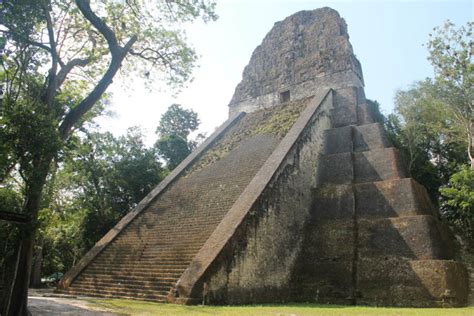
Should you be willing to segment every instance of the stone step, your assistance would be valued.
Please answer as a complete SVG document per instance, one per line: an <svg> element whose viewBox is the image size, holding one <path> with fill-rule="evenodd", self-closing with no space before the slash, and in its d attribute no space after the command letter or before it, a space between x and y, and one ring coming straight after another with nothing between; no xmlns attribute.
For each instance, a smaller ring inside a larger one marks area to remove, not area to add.
<svg viewBox="0 0 474 316"><path fill-rule="evenodd" d="M396 305L417 307L448 306L452 304L458 306L466 303L468 290L465 285L466 271L463 265L457 262L449 260L411 260L391 259L387 260L371 259L360 259L357 264L358 268L357 279L359 297L356 303L384 306Z"/></svg>
<svg viewBox="0 0 474 316"><path fill-rule="evenodd" d="M373 123L375 123L374 116L368 105L364 99L363 103L360 103L357 107L357 116L358 124L361 125Z"/></svg>
<svg viewBox="0 0 474 316"><path fill-rule="evenodd" d="M98 280L95 282L74 282L72 286L86 290L94 290L103 291L101 290L110 291L135 291L139 293L148 294L152 294L158 292L168 292L171 290L178 280L177 279L172 282L164 283L148 284L148 285L128 283L112 282L105 281L105 282Z"/></svg>
<svg viewBox="0 0 474 316"><path fill-rule="evenodd" d="M181 273L175 273L173 274L160 274L150 278L150 276L139 276L135 275L131 276L130 275L112 274L98 274L90 275L82 274L74 281L81 282L96 282L94 281L107 282L129 283L136 284L147 284L152 283L156 281L161 282L172 282L177 280L181 275Z"/></svg>
<svg viewBox="0 0 474 316"><path fill-rule="evenodd" d="M331 121L331 126L336 128L339 127L351 125L357 125L357 107L358 99L360 99L361 90L356 87L349 87L345 88L339 88L335 90L333 96L334 106L332 110L330 115Z"/></svg>
<svg viewBox="0 0 474 316"><path fill-rule="evenodd" d="M353 151L356 152L368 151L370 150L386 148L390 147L391 145L386 136L383 126L379 123L374 123L370 124L362 125L352 127L353 135L352 139L353 143Z"/></svg>
<svg viewBox="0 0 474 316"><path fill-rule="evenodd" d="M191 259L186 259L174 258L176 259L164 260L156 260L153 262L149 261L145 262L141 262L138 260L134 262L103 262L99 261L92 263L91 267L93 266L99 268L106 268L114 266L120 265L120 268L148 269L160 266L163 267L180 267L187 266L191 261Z"/></svg>
<svg viewBox="0 0 474 316"><path fill-rule="evenodd" d="M324 149L322 151L324 155L330 155L342 153L349 153L353 151L352 132L353 129L352 126L342 126L344 127L333 128L325 130L323 136L324 141L323 142Z"/></svg>
<svg viewBox="0 0 474 316"><path fill-rule="evenodd" d="M111 264L94 263L87 267L85 271L124 271L131 272L135 271L140 272L148 272L148 271L152 272L165 271L171 269L186 269L190 263L190 261L186 261L184 262L157 262L154 264L147 265L133 264L135 263L117 265Z"/></svg>
<svg viewBox="0 0 474 316"><path fill-rule="evenodd" d="M142 247L149 246L160 247L164 249L170 249L177 248L175 249L184 248L193 248L197 247L201 245L205 242L205 238L199 236L194 239L190 240L185 239L181 241L179 238L166 240L160 239L145 239L131 238L123 239L106 248L109 249L113 249L117 247L131 247L135 248L138 246Z"/></svg>
<svg viewBox="0 0 474 316"><path fill-rule="evenodd" d="M352 153L348 152L343 152L345 153L341 153L326 155L322 155L319 160L319 164L316 171L316 187L318 187L330 184L348 184L352 183L354 177L353 170Z"/></svg>
<svg viewBox="0 0 474 316"><path fill-rule="evenodd" d="M187 225L193 226L196 223L207 223L208 221L218 221L223 215L220 210L214 210L210 209L207 211L200 213L196 213L195 210L191 209L186 210L178 208L174 209L170 208L163 212L163 214L159 216L153 215L153 206L150 206L150 213L147 213L148 216L137 219L138 223L143 224L148 229L136 231L139 233L146 233L149 229L153 229L167 227L162 225L169 223L177 225L183 227ZM205 215L203 218L191 217L190 216L198 215L199 214ZM192 205L188 205L187 207L192 207ZM171 215L175 217L167 217ZM205 218L209 220L203 220Z"/></svg>
<svg viewBox="0 0 474 316"><path fill-rule="evenodd" d="M355 212L359 218L383 218L398 217L420 215L432 215L437 214L430 201L426 189L411 178L399 179L364 183L352 185L350 184L324 185L313 189L313 202L311 210L312 218L321 220L328 219L336 220L353 218Z"/></svg>
<svg viewBox="0 0 474 316"><path fill-rule="evenodd" d="M359 258L377 258L381 261L393 258L404 258L414 260L445 259L453 259L452 245L447 244L446 238L443 235L441 225L433 216L427 215L394 218L378 219L373 220L361 219L358 222L358 252Z"/></svg>
<svg viewBox="0 0 474 316"><path fill-rule="evenodd" d="M154 269L163 268L164 270L169 269L173 269L185 267L190 263L191 259L183 259L175 258L172 260L156 260L153 262L145 262L141 263L137 260L132 262L132 261L126 263L116 264L113 262L93 262L86 268L110 268L115 266L120 266L120 268L129 268L141 269L141 270L145 269L149 269L153 268Z"/></svg>
<svg viewBox="0 0 474 316"><path fill-rule="evenodd" d="M143 261L158 260L165 260L163 261L171 260L177 257L188 258L192 258L196 254L198 250L184 252L184 251L165 252L155 251L148 251L146 250L139 253L123 255L119 253L111 252L109 253L105 252L100 256L97 257L96 260L103 261L118 260L123 259L125 260L136 259L134 260L147 259Z"/></svg>
<svg viewBox="0 0 474 316"><path fill-rule="evenodd" d="M346 219L352 220L354 216L354 192L352 184L326 184L313 189L313 202L310 211L311 217L313 221L319 221L327 219L333 220Z"/></svg>
<svg viewBox="0 0 474 316"><path fill-rule="evenodd" d="M419 216L412 216L376 219L359 219L356 224L352 218L339 219L319 218L312 218L305 230L305 235L307 246L304 245L306 258L317 258L317 261L330 261L351 260L354 256L354 250L357 246L358 256L362 258L378 258L383 261L392 258L404 258L412 260L433 259L453 259L452 245L443 231L443 224L439 222L431 215L421 215ZM357 238L354 233L357 229Z"/></svg>
<svg viewBox="0 0 474 316"><path fill-rule="evenodd" d="M156 258L152 260L148 258L142 260L138 258L134 259L117 259L111 262L110 260L102 260L98 258L89 267L108 267L118 265L122 267L131 267L147 269L151 267L156 267L157 265L168 266L182 266L190 263L195 256L182 257L184 256L175 256L177 257L161 258Z"/></svg>
<svg viewBox="0 0 474 316"><path fill-rule="evenodd" d="M142 280L147 280L151 277L155 279L162 278L175 278L179 277L183 273L184 269L174 269L162 271L155 272L151 272L147 271L148 272L131 271L127 274L121 273L115 273L110 271L106 271L96 270L94 273L86 271L78 277L90 278L99 277L112 278Z"/></svg>
<svg viewBox="0 0 474 316"><path fill-rule="evenodd" d="M159 236L158 234L153 236L147 237L141 237L130 235L125 233L121 238L116 240L117 245L135 245L138 243L153 243L167 245L177 245L185 243L191 243L191 244L199 242L205 238L201 235L192 234L188 238L180 236L172 236L168 235L164 237ZM211 233L209 230L206 234L207 237L207 233Z"/></svg>
<svg viewBox="0 0 474 316"><path fill-rule="evenodd" d="M354 153L354 183L361 183L378 181L391 180L405 178L409 177L409 175L404 164L398 152L395 148L391 147L392 148L377 149L358 153Z"/></svg>
<svg viewBox="0 0 474 316"><path fill-rule="evenodd" d="M349 261L353 259L354 255L354 250L356 246L356 242L354 233L355 225L353 219L327 220L317 218L319 219L312 219L305 229L305 245L303 245L304 252L303 261L305 261L307 257L311 264L314 262L330 262Z"/></svg>
<svg viewBox="0 0 474 316"><path fill-rule="evenodd" d="M147 269L139 268L134 269L117 267L112 266L108 267L97 267L92 265L86 269L83 273L85 276L104 275L127 275L133 277L140 277L159 278L164 273L171 273L182 274L187 267L188 266L184 266L176 267L178 266L168 267L162 266L152 268L154 269L146 268Z"/></svg>
<svg viewBox="0 0 474 316"><path fill-rule="evenodd" d="M122 291L98 291L86 290L79 288L72 288L72 287L67 290L59 290L60 293L76 295L91 296L95 297L112 298L119 298L124 299L139 300L159 302L167 302L167 298L168 292L157 292L153 294L143 294L138 292Z"/></svg>
<svg viewBox="0 0 474 316"><path fill-rule="evenodd" d="M165 226L160 228L150 228L148 233L126 232L117 239L121 239L126 237L131 238L144 239L142 238L157 240L161 239L168 240L172 240L176 237L181 237L187 240L192 240L195 236L202 237L210 231L212 231L216 223L210 223L206 222L204 223L186 226L179 226L174 223L165 223L159 224ZM170 231L164 227L172 227L176 229L175 231ZM183 235L184 230L188 234Z"/></svg>
<svg viewBox="0 0 474 316"><path fill-rule="evenodd" d="M338 261L306 261L299 272L298 270L298 290L300 291L299 295L304 298L305 297L311 301L315 301L319 303L343 303L336 300L343 300L351 297L353 293L353 284L352 280L353 272L353 264L351 260L342 260ZM328 301L319 299L323 297L329 297L334 300ZM312 289L312 295L309 293Z"/></svg>
<svg viewBox="0 0 474 316"><path fill-rule="evenodd" d="M101 260L103 259L107 260L124 259L134 259L134 258L138 259L147 258L151 259L162 258L164 259L177 256L186 256L184 257L194 256L199 250L199 248L194 248L196 249L166 251L160 250L149 249L145 249L139 252L136 252L123 254L123 252L115 251L106 251L96 258Z"/></svg>
<svg viewBox="0 0 474 316"><path fill-rule="evenodd" d="M145 268L141 267L133 268L121 266L111 266L107 267L101 266L95 267L91 266L83 272L85 276L91 276L107 274L110 275L118 275L123 274L133 276L156 278L160 277L164 273L169 272L178 273L182 274L186 269L188 265L184 266L175 266L172 268L167 268L162 266L158 266Z"/></svg>
<svg viewBox="0 0 474 316"><path fill-rule="evenodd" d="M162 292L168 292L174 285L177 281L177 279L169 282L158 282L160 281L151 282L148 284L140 284L129 282L124 283L98 280L94 282L85 281L79 280L75 280L72 285L74 287L79 287L85 290L91 289L94 290L116 290L120 291L125 290L131 290L136 291L142 293L147 293L152 294L157 291Z"/></svg>
<svg viewBox="0 0 474 316"><path fill-rule="evenodd" d="M354 185L355 203L355 209L359 218L377 218L398 217L418 215L433 215L434 209L429 199L426 189L411 178L399 179L364 183Z"/></svg>
<svg viewBox="0 0 474 316"><path fill-rule="evenodd" d="M390 146L383 127L378 123L376 123L358 126L347 126L329 129L324 131L324 147L323 154L333 154L353 152L359 152L382 148L386 148Z"/></svg>
<svg viewBox="0 0 474 316"><path fill-rule="evenodd" d="M319 160L319 164L316 175L316 186L318 187L329 184L339 184L362 183L407 178L408 174L402 160L399 156L398 152L395 148L391 148L376 149L368 151L355 153L341 153L321 156Z"/></svg>

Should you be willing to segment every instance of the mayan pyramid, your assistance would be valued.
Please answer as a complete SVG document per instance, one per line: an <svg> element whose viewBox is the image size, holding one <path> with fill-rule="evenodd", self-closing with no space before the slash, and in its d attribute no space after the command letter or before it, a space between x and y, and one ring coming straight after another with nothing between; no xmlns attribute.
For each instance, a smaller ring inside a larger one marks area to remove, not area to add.
<svg viewBox="0 0 474 316"><path fill-rule="evenodd" d="M294 302L412 306L456 306L465 304L468 291L466 269L454 259L451 234L438 219L438 212L431 204L425 189L410 177L396 149L390 145L380 124L375 121L366 104L361 66L353 52L344 20L331 8L322 9L299 12L276 24L255 50L229 105L230 118L93 247L78 264L67 273L60 283L59 290L66 293L190 304L232 304Z"/></svg>

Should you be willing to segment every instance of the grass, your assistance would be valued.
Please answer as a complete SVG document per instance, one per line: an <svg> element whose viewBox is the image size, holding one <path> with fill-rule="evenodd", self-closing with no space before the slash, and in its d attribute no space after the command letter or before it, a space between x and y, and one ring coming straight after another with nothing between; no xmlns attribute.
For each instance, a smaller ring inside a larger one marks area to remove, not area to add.
<svg viewBox="0 0 474 316"><path fill-rule="evenodd" d="M379 308L375 307L326 305L306 304L266 305L236 306L189 306L125 300L113 299L105 300L89 300L90 304L96 307L106 308L120 315L172 315L208 316L212 315L241 316L297 316L320 315L356 315L360 316L371 315L443 315L474 315L474 306L462 308Z"/></svg>

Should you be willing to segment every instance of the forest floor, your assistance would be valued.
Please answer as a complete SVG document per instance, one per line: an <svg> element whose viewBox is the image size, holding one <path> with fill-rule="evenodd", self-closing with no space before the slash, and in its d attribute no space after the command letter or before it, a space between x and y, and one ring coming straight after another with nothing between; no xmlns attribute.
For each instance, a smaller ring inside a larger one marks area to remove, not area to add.
<svg viewBox="0 0 474 316"><path fill-rule="evenodd" d="M54 294L52 289L42 289L38 290L30 288L29 293L28 308L33 316L49 316L70 315L93 316L112 316L118 314L114 311L109 309L96 303L97 299L92 302L85 298L77 298L58 295Z"/></svg>

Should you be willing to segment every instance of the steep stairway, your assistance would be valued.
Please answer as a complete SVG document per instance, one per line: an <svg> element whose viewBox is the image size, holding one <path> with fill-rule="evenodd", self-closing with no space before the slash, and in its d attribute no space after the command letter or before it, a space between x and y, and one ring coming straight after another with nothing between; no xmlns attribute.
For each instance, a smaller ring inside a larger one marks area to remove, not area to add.
<svg viewBox="0 0 474 316"><path fill-rule="evenodd" d="M163 302L167 301L170 291L227 212L279 142L282 136L271 132L259 132L269 119L279 111L291 113L300 111L306 104L289 105L261 111L246 115L241 119L228 131L204 154L188 167L186 172L182 175L151 203L127 226L75 277L70 285L59 289L60 292L79 295L136 299Z"/></svg>
<svg viewBox="0 0 474 316"><path fill-rule="evenodd" d="M101 253L93 261L73 282L67 291L68 293L107 297L136 298L145 300L164 301L170 290L225 214L242 189L266 158L276 142L275 138L258 136L250 139L239 146L224 159L187 177L181 179L168 190L164 194L136 219ZM234 167L240 170L239 176L230 177L229 173ZM253 156L251 161L247 155ZM255 152L258 147L259 153Z"/></svg>
<svg viewBox="0 0 474 316"><path fill-rule="evenodd" d="M300 271L296 296L303 301L314 301L327 303L416 306L436 306L463 304L467 290L460 280L466 277L466 271L462 265L454 261L453 249L447 229L438 219L437 211L433 207L424 188L410 177L397 150L389 144L381 124L373 122L364 107L357 105L358 125L339 126L325 131L325 146L317 172L317 184L314 190L314 200L310 219L306 227Z"/></svg>

